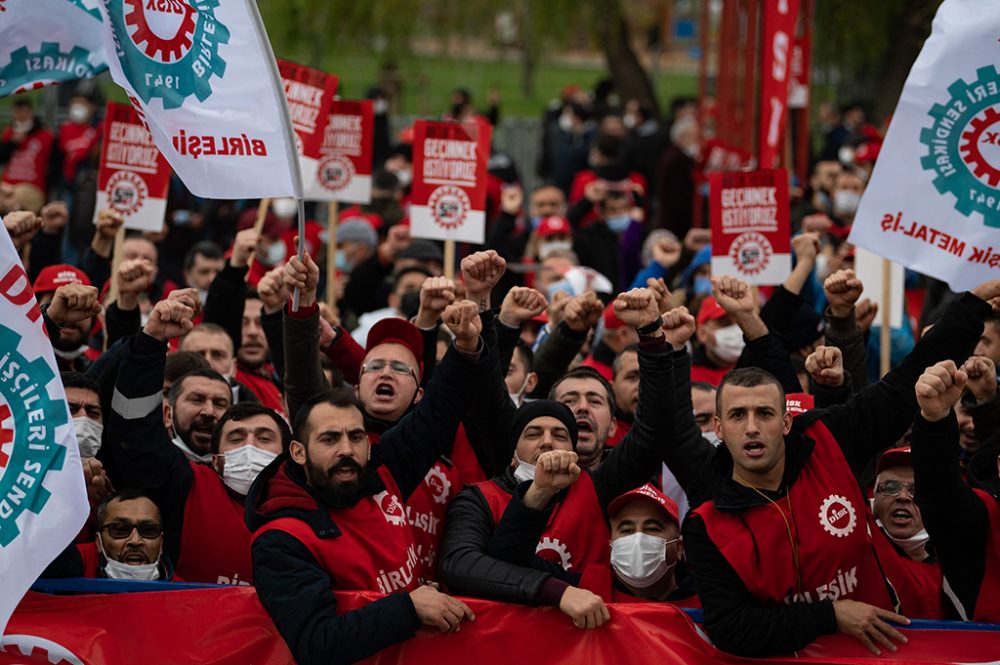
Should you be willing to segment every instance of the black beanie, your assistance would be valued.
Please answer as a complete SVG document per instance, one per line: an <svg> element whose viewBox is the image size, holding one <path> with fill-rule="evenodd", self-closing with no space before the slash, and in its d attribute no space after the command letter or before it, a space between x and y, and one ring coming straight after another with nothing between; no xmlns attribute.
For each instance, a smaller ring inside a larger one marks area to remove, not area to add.
<svg viewBox="0 0 1000 665"><path fill-rule="evenodd" d="M577 449L578 431L575 419L571 411L565 404L552 400L542 399L524 403L515 413L511 426L512 448L516 446L522 432L529 423L537 417L549 416L559 419L567 428L570 435L573 450Z"/></svg>

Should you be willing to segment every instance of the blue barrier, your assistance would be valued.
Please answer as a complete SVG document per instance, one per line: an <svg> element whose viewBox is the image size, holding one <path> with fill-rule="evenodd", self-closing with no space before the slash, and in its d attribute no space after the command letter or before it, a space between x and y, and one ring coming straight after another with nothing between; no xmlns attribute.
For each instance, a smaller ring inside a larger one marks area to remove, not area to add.
<svg viewBox="0 0 1000 665"><path fill-rule="evenodd" d="M47 594L62 593L101 593L114 594L138 592L153 592L219 588L217 589L233 588L229 585L197 583L115 580L92 578L64 578L60 579L39 579L32 585L31 590ZM1000 632L1000 624L969 622L924 620L914 619L906 628L912 630L989 631ZM703 609L683 609L695 623L703 624Z"/></svg>

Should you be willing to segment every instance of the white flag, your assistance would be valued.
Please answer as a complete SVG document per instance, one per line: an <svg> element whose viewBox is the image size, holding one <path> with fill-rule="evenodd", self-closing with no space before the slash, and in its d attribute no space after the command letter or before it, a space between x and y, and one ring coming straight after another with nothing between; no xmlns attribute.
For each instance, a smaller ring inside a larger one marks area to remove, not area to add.
<svg viewBox="0 0 1000 665"><path fill-rule="evenodd" d="M981 282L1000 277L1000 78L996 66L1000 52L997 29L1000 24L1000 4L994 0L946 0L939 8L932 30L907 79L870 182L860 204L849 241L913 269L946 281L956 291L968 290Z"/></svg>
<svg viewBox="0 0 1000 665"><path fill-rule="evenodd" d="M5 229L0 231L0 635L21 598L43 570L75 538L87 519L89 506L76 439L51 344L46 336L36 300L10 237Z"/></svg>
<svg viewBox="0 0 1000 665"><path fill-rule="evenodd" d="M96 0L0 0L0 97L38 88L49 84L88 78L106 69L104 38L100 25L101 19Z"/></svg>
<svg viewBox="0 0 1000 665"><path fill-rule="evenodd" d="M107 59L113 79L126 90L148 126L155 143L185 185L197 196L216 198L251 198L301 196L301 182L295 141L273 55L254 0L100 0L107 39Z"/></svg>

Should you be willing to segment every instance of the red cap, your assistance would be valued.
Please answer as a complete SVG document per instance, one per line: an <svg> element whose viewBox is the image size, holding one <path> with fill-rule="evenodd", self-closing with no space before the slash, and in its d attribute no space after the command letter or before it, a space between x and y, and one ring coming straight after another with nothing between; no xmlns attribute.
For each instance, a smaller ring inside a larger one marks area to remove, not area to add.
<svg viewBox="0 0 1000 665"><path fill-rule="evenodd" d="M614 312L613 301L605 307L603 316L604 326L606 330L614 330L626 326L625 322L620 319Z"/></svg>
<svg viewBox="0 0 1000 665"><path fill-rule="evenodd" d="M793 417L804 413L814 408L815 404L814 396L807 393L786 393L786 409Z"/></svg>
<svg viewBox="0 0 1000 665"><path fill-rule="evenodd" d="M380 320L372 327L367 337L367 342L365 350L366 356L374 348L380 344L391 343L399 344L411 351L417 361L420 372L422 373L423 345L423 338L418 328L405 319L391 317Z"/></svg>
<svg viewBox="0 0 1000 665"><path fill-rule="evenodd" d="M858 147L855 153L854 159L855 163L870 162L876 161L882 145L882 140L871 140Z"/></svg>
<svg viewBox="0 0 1000 665"><path fill-rule="evenodd" d="M895 448L887 450L881 455L877 464L876 475L889 468L900 466L913 466L911 453L911 449L908 445L907 447Z"/></svg>
<svg viewBox="0 0 1000 665"><path fill-rule="evenodd" d="M33 290L36 295L52 292L61 286L68 284L80 284L91 287L91 282L84 272L68 264L58 264L44 268L39 274L33 286Z"/></svg>
<svg viewBox="0 0 1000 665"><path fill-rule="evenodd" d="M703 300L698 313L697 322L699 326L710 320L715 320L725 317L727 313L717 302L714 296L708 296Z"/></svg>
<svg viewBox="0 0 1000 665"><path fill-rule="evenodd" d="M661 509L673 522L679 526L679 510L676 503L651 484L647 484L619 496L612 501L608 509L608 514L613 516L616 511L624 505L638 500L650 503Z"/></svg>
<svg viewBox="0 0 1000 665"><path fill-rule="evenodd" d="M572 235L572 229L568 221L564 217L554 215L543 218L540 222L536 231L538 238L547 237L553 235Z"/></svg>

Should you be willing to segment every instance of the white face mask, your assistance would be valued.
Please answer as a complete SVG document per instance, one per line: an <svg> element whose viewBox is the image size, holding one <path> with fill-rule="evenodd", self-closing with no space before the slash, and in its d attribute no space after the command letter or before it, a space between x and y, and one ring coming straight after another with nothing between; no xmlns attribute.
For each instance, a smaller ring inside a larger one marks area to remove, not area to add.
<svg viewBox="0 0 1000 665"><path fill-rule="evenodd" d="M715 431L711 431L702 432L702 437L714 446L717 447L722 443Z"/></svg>
<svg viewBox="0 0 1000 665"><path fill-rule="evenodd" d="M861 197L859 193L848 190L838 190L834 193L833 202L834 210L838 212L849 214L854 214L857 210Z"/></svg>
<svg viewBox="0 0 1000 665"><path fill-rule="evenodd" d="M274 199L271 204L271 208L275 215L280 218L285 219L293 217L298 212L298 205L295 198L287 197Z"/></svg>
<svg viewBox="0 0 1000 665"><path fill-rule="evenodd" d="M892 536L879 519L876 519L876 523L891 540L899 547L909 554L925 545L929 540L929 535L926 529L922 529L913 535L907 538L899 538ZM874 499L870 503L874 511Z"/></svg>
<svg viewBox="0 0 1000 665"><path fill-rule="evenodd" d="M626 584L638 588L647 588L658 582L675 564L666 564L666 546L680 539L668 540L639 532L615 539L611 543L611 564L616 573Z"/></svg>
<svg viewBox="0 0 1000 665"><path fill-rule="evenodd" d="M159 565L160 561L159 555L154 563L138 565L131 565L116 561L107 556L103 546L103 540L98 538L99 549L106 561L104 568L104 572L109 579L145 581L152 581L160 579Z"/></svg>
<svg viewBox="0 0 1000 665"><path fill-rule="evenodd" d="M821 253L816 256L815 268L817 279L822 283L831 273L829 263L829 257L825 254Z"/></svg>
<svg viewBox="0 0 1000 665"><path fill-rule="evenodd" d="M724 363L733 363L738 360L745 346L745 342L743 336L743 332L737 324L731 325L714 331L715 341L714 351L717 357Z"/></svg>
<svg viewBox="0 0 1000 665"><path fill-rule="evenodd" d="M267 261L270 266L277 266L283 262L286 256L286 247L285 243L279 240L269 246L266 253L267 257Z"/></svg>
<svg viewBox="0 0 1000 665"><path fill-rule="evenodd" d="M72 104L69 109L68 116L74 122L80 124L87 122L90 117L90 111L86 105L82 104Z"/></svg>
<svg viewBox="0 0 1000 665"><path fill-rule="evenodd" d="M175 434L172 440L173 444L179 448L184 454L187 459L192 462L204 464L210 464L212 460L212 455L209 453L202 455L196 453L186 445L180 437L181 436Z"/></svg>
<svg viewBox="0 0 1000 665"><path fill-rule="evenodd" d="M389 107L388 103L385 99L377 98L373 104L373 110L376 115L381 115L387 112Z"/></svg>
<svg viewBox="0 0 1000 665"><path fill-rule="evenodd" d="M278 456L274 453L248 444L223 453L224 461L222 478L225 485L238 494L246 496L253 482L264 468Z"/></svg>
<svg viewBox="0 0 1000 665"><path fill-rule="evenodd" d="M572 249L572 241L567 240L565 241L552 241L539 244L538 254L541 259L545 259L550 254L554 251L563 250L568 251Z"/></svg>
<svg viewBox="0 0 1000 665"><path fill-rule="evenodd" d="M73 422L81 457L84 458L90 458L95 457L101 446L102 439L103 425L87 417L73 418Z"/></svg>
<svg viewBox="0 0 1000 665"><path fill-rule="evenodd" d="M564 113L559 116L558 124L561 130L565 132L571 132L573 129L573 119L571 115L567 113Z"/></svg>
<svg viewBox="0 0 1000 665"><path fill-rule="evenodd" d="M519 483L533 480L535 475L535 466L522 460L515 455L518 465L514 471L514 475Z"/></svg>
<svg viewBox="0 0 1000 665"><path fill-rule="evenodd" d="M392 172L395 174L399 182L400 187L405 188L411 184L412 180L412 171L408 169L400 169Z"/></svg>

